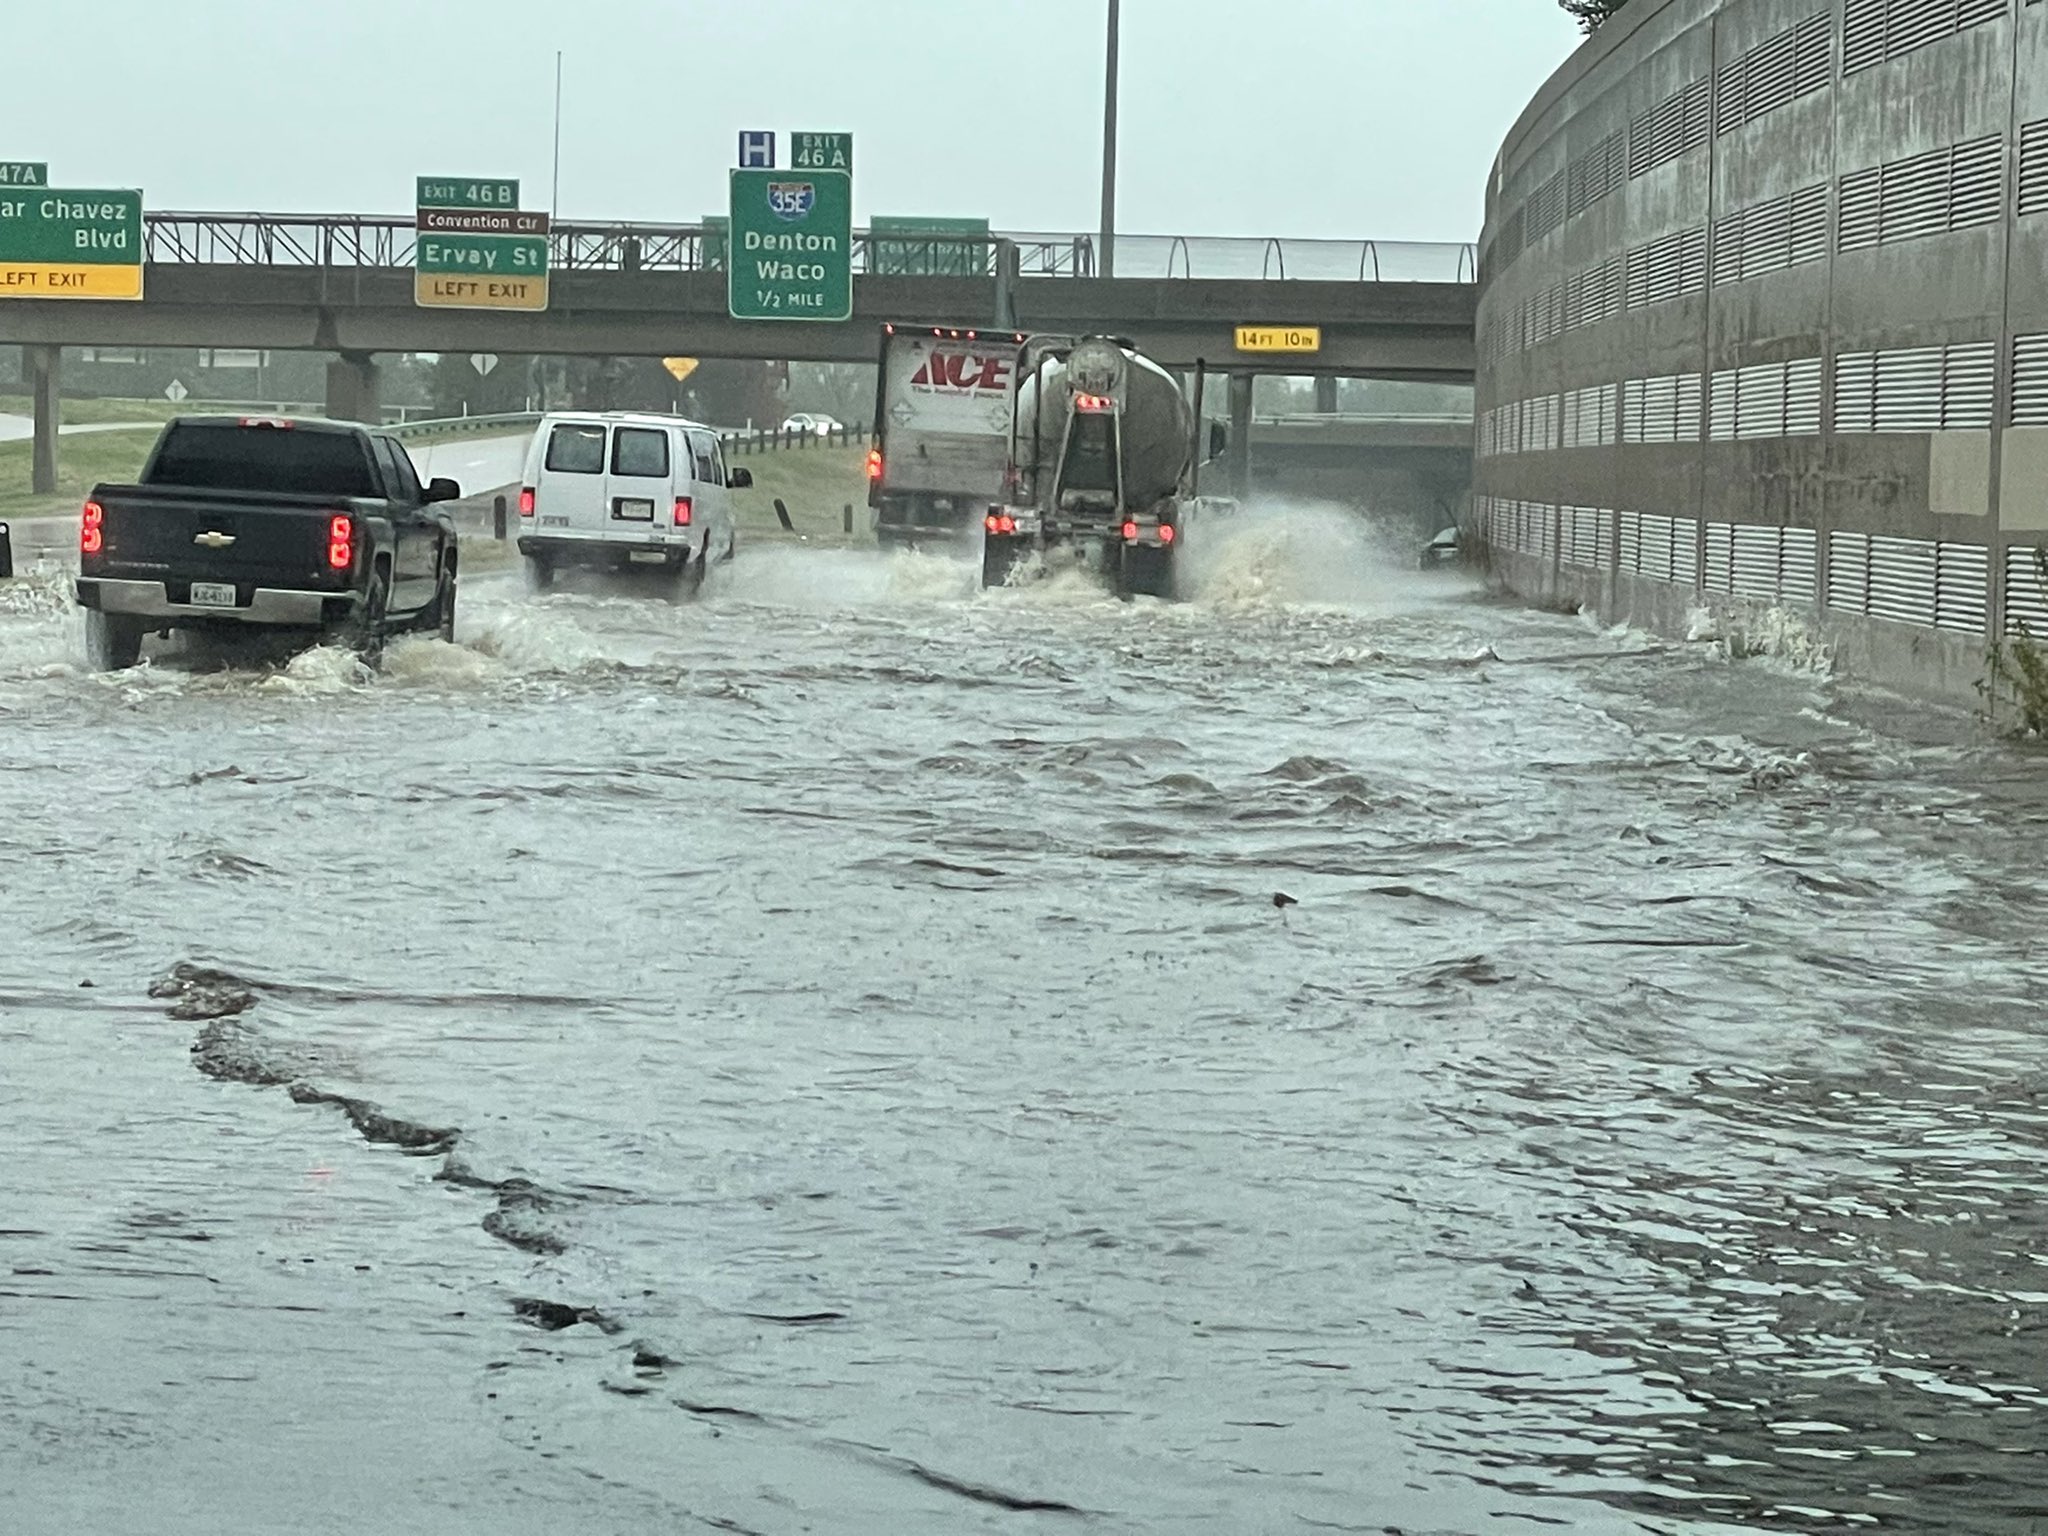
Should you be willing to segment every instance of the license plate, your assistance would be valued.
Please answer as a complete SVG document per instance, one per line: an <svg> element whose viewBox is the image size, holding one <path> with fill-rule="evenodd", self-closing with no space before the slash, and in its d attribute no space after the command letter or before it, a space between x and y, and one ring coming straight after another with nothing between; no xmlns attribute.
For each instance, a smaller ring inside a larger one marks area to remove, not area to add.
<svg viewBox="0 0 2048 1536"><path fill-rule="evenodd" d="M545 527L567 527L570 519L565 515L543 515L540 519L540 526Z"/></svg>
<svg viewBox="0 0 2048 1536"><path fill-rule="evenodd" d="M234 608L237 604L237 590L234 584L194 582L190 590L190 603L195 606L222 608Z"/></svg>
<svg viewBox="0 0 2048 1536"><path fill-rule="evenodd" d="M615 501L614 517L623 520L652 521L654 512L654 501L644 499L628 499L622 498Z"/></svg>
<svg viewBox="0 0 2048 1536"><path fill-rule="evenodd" d="M662 552L658 551L630 551L628 557L631 563L665 563L668 557Z"/></svg>

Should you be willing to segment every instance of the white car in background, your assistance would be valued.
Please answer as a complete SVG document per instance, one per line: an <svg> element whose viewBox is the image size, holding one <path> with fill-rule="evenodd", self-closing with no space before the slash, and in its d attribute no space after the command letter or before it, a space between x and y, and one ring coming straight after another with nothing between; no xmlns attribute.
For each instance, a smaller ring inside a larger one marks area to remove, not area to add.
<svg viewBox="0 0 2048 1536"><path fill-rule="evenodd" d="M824 437L844 430L843 424L828 415L809 413L796 413L785 419L781 429L784 434L805 434Z"/></svg>
<svg viewBox="0 0 2048 1536"><path fill-rule="evenodd" d="M748 469L726 469L722 442L715 428L683 418L637 412L554 413L543 417L528 450L519 499L517 544L534 587L547 587L560 567L619 569L646 566L668 573L680 586L700 583L709 564L732 557L737 536L730 492L753 484Z"/></svg>

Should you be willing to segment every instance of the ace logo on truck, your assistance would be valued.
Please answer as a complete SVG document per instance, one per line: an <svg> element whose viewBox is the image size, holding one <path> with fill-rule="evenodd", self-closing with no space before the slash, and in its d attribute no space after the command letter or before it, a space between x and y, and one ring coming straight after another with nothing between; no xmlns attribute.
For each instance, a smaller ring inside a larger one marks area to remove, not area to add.
<svg viewBox="0 0 2048 1536"><path fill-rule="evenodd" d="M1006 392L1010 385L1012 360L1001 357L986 357L971 353L933 351L910 379L911 386L932 390L953 390L973 392Z"/></svg>

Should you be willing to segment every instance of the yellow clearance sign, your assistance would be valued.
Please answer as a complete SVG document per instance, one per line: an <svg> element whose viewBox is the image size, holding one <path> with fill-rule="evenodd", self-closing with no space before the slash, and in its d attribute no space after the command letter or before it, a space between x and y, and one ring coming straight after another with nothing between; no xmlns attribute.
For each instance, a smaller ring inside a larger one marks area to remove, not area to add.
<svg viewBox="0 0 2048 1536"><path fill-rule="evenodd" d="M1273 326L1241 325L1235 329L1235 346L1240 352L1261 353L1314 353L1320 351L1321 341L1320 328L1312 326Z"/></svg>

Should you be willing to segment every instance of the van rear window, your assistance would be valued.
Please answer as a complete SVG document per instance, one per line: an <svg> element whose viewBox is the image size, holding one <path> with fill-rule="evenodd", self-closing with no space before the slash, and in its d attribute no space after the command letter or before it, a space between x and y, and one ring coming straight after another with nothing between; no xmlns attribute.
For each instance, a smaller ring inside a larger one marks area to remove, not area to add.
<svg viewBox="0 0 2048 1536"><path fill-rule="evenodd" d="M551 433L544 466L551 473L599 474L603 472L604 462L605 428L600 425L557 425Z"/></svg>
<svg viewBox="0 0 2048 1536"><path fill-rule="evenodd" d="M641 428L619 427L614 434L612 472L618 475L647 477L666 477L669 473L669 439L666 431Z"/></svg>
<svg viewBox="0 0 2048 1536"><path fill-rule="evenodd" d="M381 495L361 438L354 433L306 428L245 427L235 423L189 422L173 424L167 431L147 476L149 484L226 491L252 491L351 498Z"/></svg>

